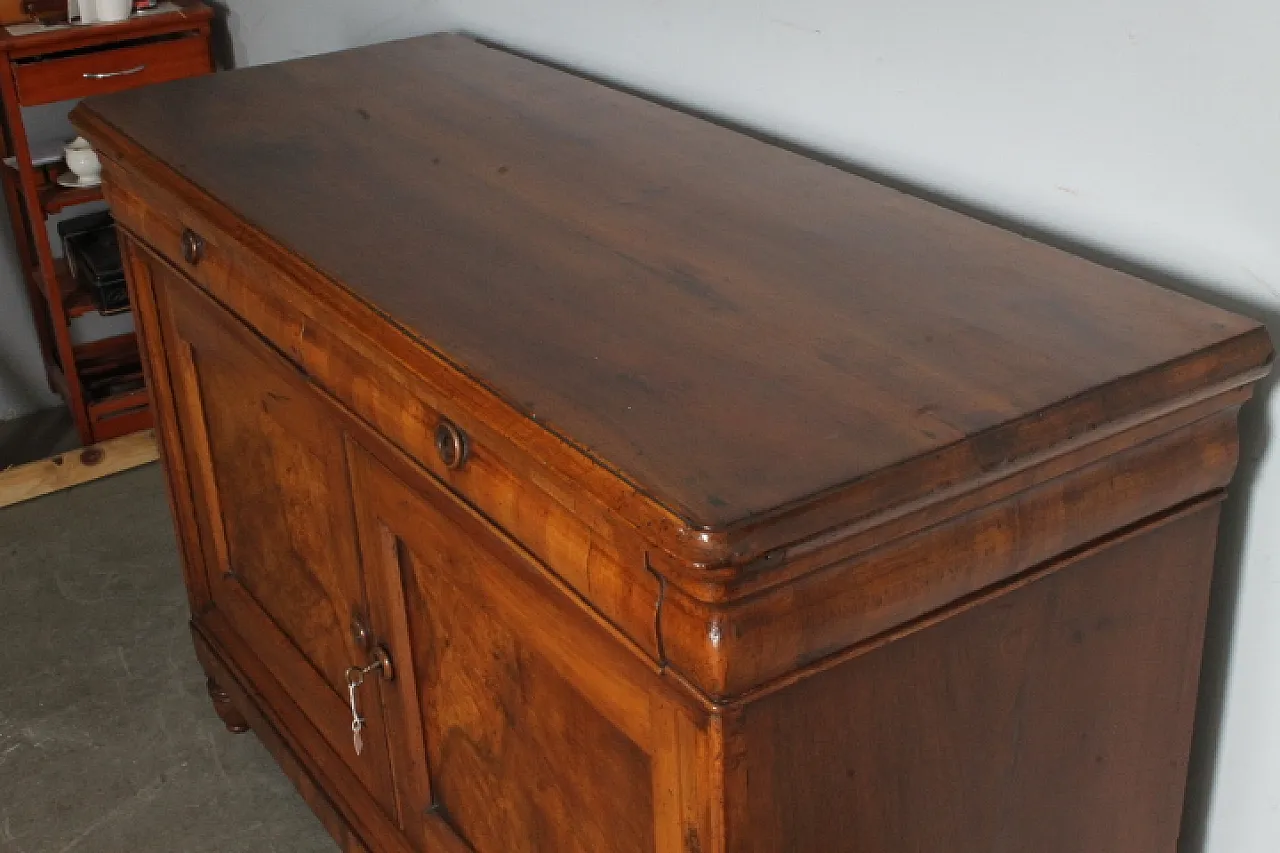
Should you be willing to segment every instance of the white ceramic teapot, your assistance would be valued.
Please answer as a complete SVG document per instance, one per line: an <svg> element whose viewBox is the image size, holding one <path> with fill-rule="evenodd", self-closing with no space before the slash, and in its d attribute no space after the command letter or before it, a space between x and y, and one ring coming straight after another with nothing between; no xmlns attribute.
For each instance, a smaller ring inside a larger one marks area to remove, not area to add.
<svg viewBox="0 0 1280 853"><path fill-rule="evenodd" d="M65 147L65 157L68 168L76 175L82 185L91 185L100 182L102 169L101 161L89 142L81 137L79 137Z"/></svg>

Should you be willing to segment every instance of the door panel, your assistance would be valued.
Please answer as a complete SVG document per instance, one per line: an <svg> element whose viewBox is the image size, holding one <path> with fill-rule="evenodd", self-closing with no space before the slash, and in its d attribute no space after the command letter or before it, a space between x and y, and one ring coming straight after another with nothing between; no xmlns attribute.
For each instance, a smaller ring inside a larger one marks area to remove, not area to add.
<svg viewBox="0 0 1280 853"><path fill-rule="evenodd" d="M454 566L465 571L478 555L401 549L401 565L419 581L411 586L410 612L424 615L423 624L436 642L427 644L422 663L430 765L440 774L436 793L445 812L480 850L642 853L653 849L652 769L647 755L599 712L550 662L518 637L497 608L443 571L431 571L432 560L464 558Z"/></svg>
<svg viewBox="0 0 1280 853"><path fill-rule="evenodd" d="M697 782L681 779L677 768L694 766L702 738L682 708L657 698L669 690L655 671L580 607L522 551L428 476L403 465L393 472L367 450L349 447L365 569L376 606L388 602L405 622L393 653L414 700L403 712L420 714L411 720L389 713L388 726L408 739L391 741L392 763L426 755L426 762L396 772L403 788L406 771L418 774L414 795L478 853L644 853L714 849ZM374 618L395 621L392 612Z"/></svg>
<svg viewBox="0 0 1280 853"><path fill-rule="evenodd" d="M355 755L345 674L348 667L368 660L351 631L352 616L366 612L341 430L321 399L290 366L195 287L155 262L151 263L170 340L175 396L196 497L200 533L212 602L270 668L283 687L389 814L395 807L381 716L380 687L373 678L363 691L362 713L368 721L363 754Z"/></svg>

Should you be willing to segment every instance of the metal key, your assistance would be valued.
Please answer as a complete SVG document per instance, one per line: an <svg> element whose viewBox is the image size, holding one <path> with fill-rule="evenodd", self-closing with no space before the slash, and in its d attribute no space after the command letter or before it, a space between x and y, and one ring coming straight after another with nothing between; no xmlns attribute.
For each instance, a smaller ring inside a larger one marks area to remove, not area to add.
<svg viewBox="0 0 1280 853"><path fill-rule="evenodd" d="M389 681L394 678L394 669L390 657L385 648L378 646L372 650L373 661L364 667L356 666L349 667L346 672L352 718L351 727L355 751L358 757L363 751L363 741L362 731L366 722L359 712L358 690L365 682L367 673L380 669L382 679Z"/></svg>
<svg viewBox="0 0 1280 853"><path fill-rule="evenodd" d="M363 748L362 731L365 721L359 712L357 693L365 678L365 670L359 667L350 667L346 674L350 699L350 706L353 719L351 726L355 751L358 757L362 752Z"/></svg>

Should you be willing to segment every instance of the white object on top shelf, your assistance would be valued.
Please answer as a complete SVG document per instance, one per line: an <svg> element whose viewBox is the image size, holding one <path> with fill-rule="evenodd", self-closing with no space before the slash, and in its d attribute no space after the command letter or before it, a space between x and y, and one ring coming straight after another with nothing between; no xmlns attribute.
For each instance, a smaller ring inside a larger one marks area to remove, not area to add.
<svg viewBox="0 0 1280 853"><path fill-rule="evenodd" d="M128 19L133 13L133 0L82 0L86 3L92 3L96 5L95 13L97 20L103 22L120 22Z"/></svg>
<svg viewBox="0 0 1280 853"><path fill-rule="evenodd" d="M21 36L30 35L67 28L71 26L98 25L103 24L98 14L97 0L79 0L79 18L74 18L70 24L45 25L38 22L14 24L5 27L10 36ZM146 16L178 12L183 9L170 0L166 0L152 9L142 10L132 13L138 16Z"/></svg>

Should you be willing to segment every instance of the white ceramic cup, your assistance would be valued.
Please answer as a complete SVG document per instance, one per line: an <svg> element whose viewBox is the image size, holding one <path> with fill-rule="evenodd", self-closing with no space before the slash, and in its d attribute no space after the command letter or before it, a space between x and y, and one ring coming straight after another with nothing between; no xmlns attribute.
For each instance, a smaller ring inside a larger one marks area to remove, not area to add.
<svg viewBox="0 0 1280 853"><path fill-rule="evenodd" d="M78 138L65 147L65 158L69 169L80 179L81 183L90 184L101 180L102 165L98 156L86 139Z"/></svg>
<svg viewBox="0 0 1280 853"><path fill-rule="evenodd" d="M133 13L133 0L95 0L97 17L100 22L117 22L127 20Z"/></svg>

